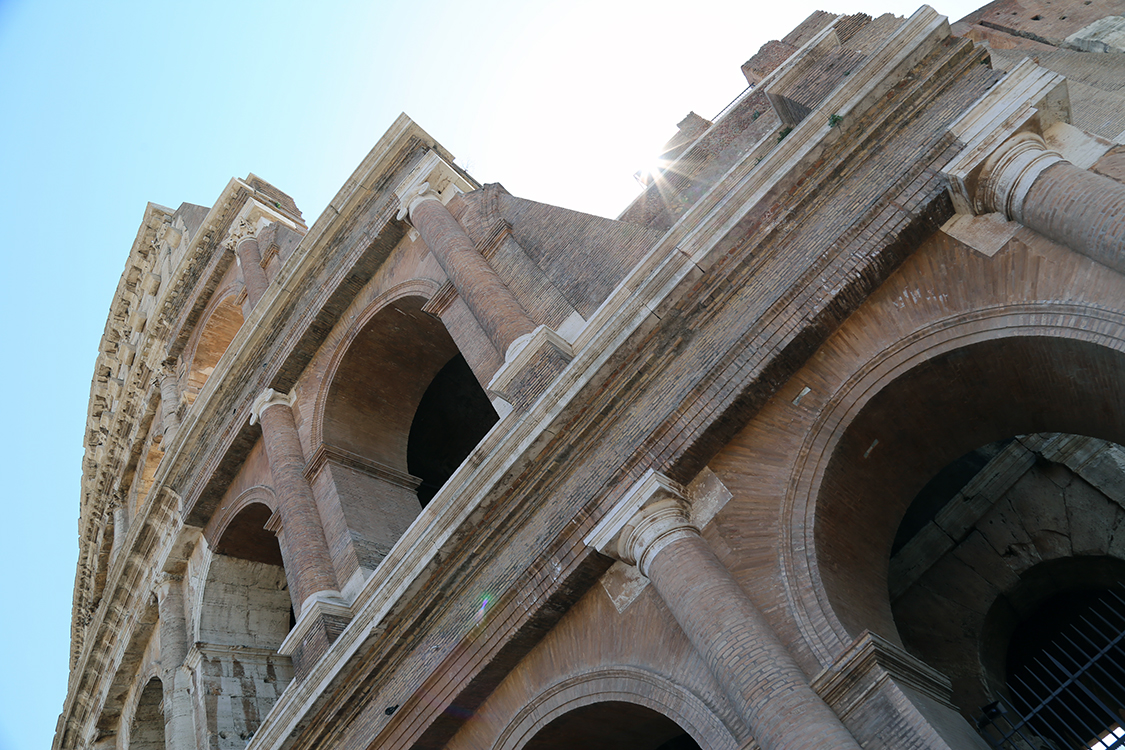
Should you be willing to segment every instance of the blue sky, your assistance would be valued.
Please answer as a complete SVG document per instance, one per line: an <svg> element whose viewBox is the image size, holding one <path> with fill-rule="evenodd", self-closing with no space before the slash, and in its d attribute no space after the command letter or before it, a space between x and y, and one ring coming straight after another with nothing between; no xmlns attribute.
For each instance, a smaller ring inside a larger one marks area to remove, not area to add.
<svg viewBox="0 0 1125 750"><path fill-rule="evenodd" d="M658 0L572 0L555 4L498 0L444 1L181 3L67 3L0 0L0 260L3 264L0 390L5 396L2 440L4 524L0 524L1 641L6 647L0 674L0 750L46 750L66 692L71 595L76 557L82 438L94 360L113 292L148 200L174 209L183 201L209 206L230 179L252 171L294 196L310 225L399 112L404 111L446 146L481 182L502 182L514 195L614 217L638 190L631 175L647 163L690 109L710 118L746 86L738 67L766 41L783 35L814 10L910 15L915 2L792 0L786 3L662 2ZM975 6L964 2L935 5L955 21Z"/></svg>

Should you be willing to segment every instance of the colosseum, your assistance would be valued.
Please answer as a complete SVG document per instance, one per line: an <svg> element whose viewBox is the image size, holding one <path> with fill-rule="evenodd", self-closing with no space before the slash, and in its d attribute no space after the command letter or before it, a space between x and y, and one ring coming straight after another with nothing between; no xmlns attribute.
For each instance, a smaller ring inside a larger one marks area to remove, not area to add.
<svg viewBox="0 0 1125 750"><path fill-rule="evenodd" d="M566 749L1104 749L1125 745L1125 36L1125 0L999 0L954 23L926 5L908 17L816 14L745 62L746 91L712 120L689 113L635 200L616 219L586 215L478 183L439 142L404 114L393 124L311 226L287 193L252 174L229 182L211 205L147 206L112 302L94 371L86 429L69 684L54 750Z"/></svg>

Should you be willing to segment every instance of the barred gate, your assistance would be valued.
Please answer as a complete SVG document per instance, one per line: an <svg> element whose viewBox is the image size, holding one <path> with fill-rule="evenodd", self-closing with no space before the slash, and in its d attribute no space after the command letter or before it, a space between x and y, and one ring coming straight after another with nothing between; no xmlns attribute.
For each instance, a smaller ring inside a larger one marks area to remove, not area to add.
<svg viewBox="0 0 1125 750"><path fill-rule="evenodd" d="M1117 590L1107 592L1073 623L1059 631L1051 643L1042 649L1034 659L1008 676L1009 699L1002 699L981 708L983 714L977 721L978 730L994 748L1005 750L1105 750L1125 748L1125 619L1125 600Z"/></svg>

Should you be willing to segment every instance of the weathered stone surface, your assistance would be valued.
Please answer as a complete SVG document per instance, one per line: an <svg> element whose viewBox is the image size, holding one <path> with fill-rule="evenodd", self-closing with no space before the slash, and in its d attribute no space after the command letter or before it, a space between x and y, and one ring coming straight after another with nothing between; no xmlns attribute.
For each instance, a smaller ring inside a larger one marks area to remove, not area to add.
<svg viewBox="0 0 1125 750"><path fill-rule="evenodd" d="M663 743L685 733L706 748L978 747L971 714L1002 691L1010 631L1061 592L1125 579L1125 452L1105 440L1125 441L1125 279L1120 275L1117 148L1105 136L1118 93L1109 56L1058 46L1099 19L1075 2L1070 23L999 0L956 27L926 7L907 19L818 13L746 64L752 87L712 121L690 116L666 150L673 162L616 221L539 204L475 182L435 140L404 116L392 126L310 229L287 195L254 176L231 182L213 207L148 208L117 291L95 367L86 440L70 685L54 746L69 749L561 748L597 733ZM657 473L684 489L679 527L636 521L643 571L625 570L592 541L637 481ZM1019 197L1018 217L983 234L954 210L977 204L944 177L954 160L967 165L960 188ZM1005 85L975 38L996 42L995 58L1034 48L1051 71L1077 73L1073 88L1028 63ZM1033 136L1068 160L1039 170L1006 149ZM987 444L985 466L954 487L944 470ZM932 481L941 500L908 527L901 521Z"/></svg>

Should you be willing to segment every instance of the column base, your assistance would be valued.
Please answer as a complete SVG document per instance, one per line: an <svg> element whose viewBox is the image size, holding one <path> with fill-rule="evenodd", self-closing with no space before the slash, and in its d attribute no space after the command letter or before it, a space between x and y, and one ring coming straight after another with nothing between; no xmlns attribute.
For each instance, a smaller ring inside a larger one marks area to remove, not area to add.
<svg viewBox="0 0 1125 750"><path fill-rule="evenodd" d="M505 360L489 384L489 390L520 410L526 410L546 389L573 358L573 352L569 343L551 328L541 325L528 335L525 342L517 341L510 347Z"/></svg>
<svg viewBox="0 0 1125 750"><path fill-rule="evenodd" d="M294 679L300 681L307 675L352 619L352 610L344 600L331 596L334 592L321 592L310 597L303 603L300 617L278 649L278 653L291 657L294 671Z"/></svg>
<svg viewBox="0 0 1125 750"><path fill-rule="evenodd" d="M837 714L856 739L865 749L930 748L937 750L961 749L987 750L988 745L960 714L950 700L952 689L949 679L891 642L866 630L835 661L812 680L811 686Z"/></svg>

